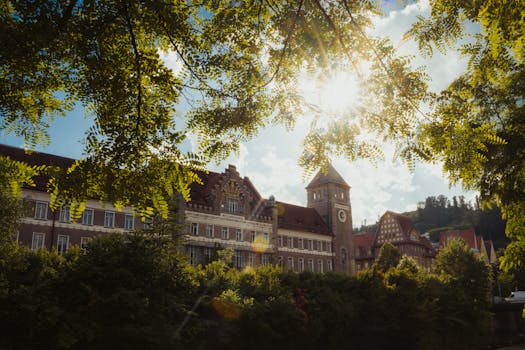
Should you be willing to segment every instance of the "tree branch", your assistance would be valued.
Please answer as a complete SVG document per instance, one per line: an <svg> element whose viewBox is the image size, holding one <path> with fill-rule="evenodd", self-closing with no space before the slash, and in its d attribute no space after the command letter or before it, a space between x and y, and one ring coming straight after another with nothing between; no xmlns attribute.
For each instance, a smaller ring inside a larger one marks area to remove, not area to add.
<svg viewBox="0 0 525 350"><path fill-rule="evenodd" d="M141 58L133 28L129 14L128 9L127 2L124 2L123 8L126 21L130 34L131 42L133 49L135 57L135 64L137 73L137 77L138 85L137 83L138 92L136 108L137 110L137 116L134 133L136 135L138 135L139 128L142 116L141 117L142 97L142 79L141 62Z"/></svg>

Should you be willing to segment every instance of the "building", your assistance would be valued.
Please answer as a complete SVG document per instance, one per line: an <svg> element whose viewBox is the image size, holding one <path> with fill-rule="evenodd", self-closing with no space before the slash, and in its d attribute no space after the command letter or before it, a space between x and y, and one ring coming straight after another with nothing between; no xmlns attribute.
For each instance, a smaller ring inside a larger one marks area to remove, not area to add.
<svg viewBox="0 0 525 350"><path fill-rule="evenodd" d="M473 228L465 230L453 230L442 232L440 235L439 245L439 249L444 249L452 239L459 238L463 239L468 246L476 253L480 255L487 263L492 263L496 262L497 258L493 244L491 240L487 240L485 241L481 235L476 235L475 230Z"/></svg>
<svg viewBox="0 0 525 350"><path fill-rule="evenodd" d="M248 177L241 177L234 165L230 165L224 172L199 172L203 184L191 184L191 201L179 205L185 233L183 243L192 264L206 263L214 258L218 249L230 248L234 251L233 262L238 269L264 264L277 263L286 269L297 272L308 270L319 272L333 271L354 273L353 242L350 197L350 187L331 165L326 173L319 172L306 188L308 198L306 207L291 204L262 197ZM38 178L34 188L24 187L22 195L30 204L33 215L24 219L16 240L34 249L55 249L62 254L72 244L83 246L95 235L113 232L122 232L141 229L145 226L129 207L118 212L111 204L89 200L81 219L76 223L71 222L68 207L53 212L49 207L50 196L45 191L45 178ZM0 153L32 165L54 165L66 168L73 163L73 159L37 152L27 154L21 149L0 144Z"/></svg>
<svg viewBox="0 0 525 350"><path fill-rule="evenodd" d="M411 257L420 267L427 268L431 268L432 262L436 255L436 252L428 240L420 234L414 225L410 217L389 211L387 211L380 219L375 233L367 233L354 236L355 250L356 270L359 271L369 268L373 263L384 243L389 242L397 248L401 254Z"/></svg>

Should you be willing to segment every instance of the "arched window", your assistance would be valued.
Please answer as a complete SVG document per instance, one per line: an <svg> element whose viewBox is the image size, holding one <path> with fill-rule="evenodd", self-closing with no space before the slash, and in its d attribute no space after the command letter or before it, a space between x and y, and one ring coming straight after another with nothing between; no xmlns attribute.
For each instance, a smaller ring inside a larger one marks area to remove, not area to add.
<svg viewBox="0 0 525 350"><path fill-rule="evenodd" d="M345 248L341 248L341 264L344 266L346 266L347 262L347 252Z"/></svg>

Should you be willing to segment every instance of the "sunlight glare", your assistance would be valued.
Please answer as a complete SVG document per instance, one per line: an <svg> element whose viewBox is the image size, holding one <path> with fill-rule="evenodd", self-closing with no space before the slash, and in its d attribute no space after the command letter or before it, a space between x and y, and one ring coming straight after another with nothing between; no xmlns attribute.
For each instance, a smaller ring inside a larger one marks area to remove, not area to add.
<svg viewBox="0 0 525 350"><path fill-rule="evenodd" d="M328 78L321 79L317 77L311 78L304 76L304 80L301 81L301 89L303 96L307 101L316 105L324 112L331 113L342 113L356 106L359 99L359 88L357 78L353 75L347 72L342 71L333 72Z"/></svg>

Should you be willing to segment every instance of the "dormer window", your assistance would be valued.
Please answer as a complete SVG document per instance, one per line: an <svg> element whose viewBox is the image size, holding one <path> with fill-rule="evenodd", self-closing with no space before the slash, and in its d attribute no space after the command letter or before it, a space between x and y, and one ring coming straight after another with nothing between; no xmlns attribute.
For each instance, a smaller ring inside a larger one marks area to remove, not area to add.
<svg viewBox="0 0 525 350"><path fill-rule="evenodd" d="M225 206L224 207L227 212L232 213L238 213L242 212L241 207L240 209L240 204L238 199L231 198L227 198L225 202Z"/></svg>

